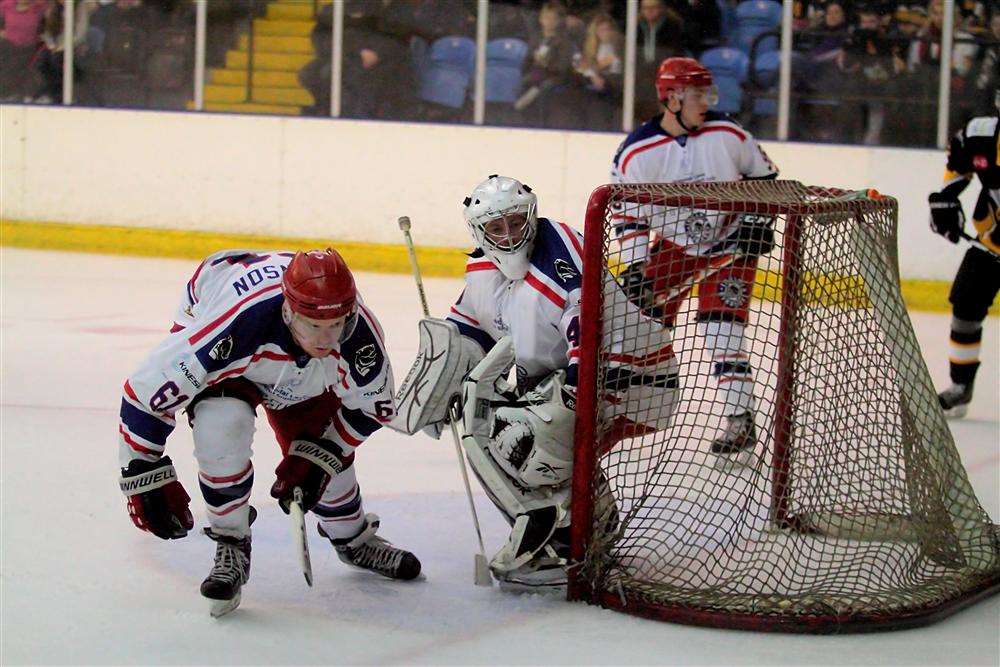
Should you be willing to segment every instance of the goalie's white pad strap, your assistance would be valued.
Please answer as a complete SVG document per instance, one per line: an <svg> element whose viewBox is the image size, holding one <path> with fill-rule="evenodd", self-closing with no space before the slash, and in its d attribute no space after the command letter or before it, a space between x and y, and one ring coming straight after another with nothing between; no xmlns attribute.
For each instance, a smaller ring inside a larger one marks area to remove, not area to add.
<svg viewBox="0 0 1000 667"><path fill-rule="evenodd" d="M387 425L392 429L408 434L413 434L427 426L444 422L448 415L448 404L462 392L462 380L466 373L483 358L482 350L477 343L461 335L455 323L439 319L427 318L418 322L419 351L413 364L396 395L396 417Z"/></svg>
<svg viewBox="0 0 1000 667"><path fill-rule="evenodd" d="M319 444L308 440L293 440L287 454L305 458L319 467L333 477L343 472L344 466L341 460L333 452Z"/></svg>
<svg viewBox="0 0 1000 667"><path fill-rule="evenodd" d="M165 467L160 467L137 476L120 477L119 482L121 490L125 496L132 496L147 492L164 486L172 482L177 480L177 474L173 465L169 465Z"/></svg>

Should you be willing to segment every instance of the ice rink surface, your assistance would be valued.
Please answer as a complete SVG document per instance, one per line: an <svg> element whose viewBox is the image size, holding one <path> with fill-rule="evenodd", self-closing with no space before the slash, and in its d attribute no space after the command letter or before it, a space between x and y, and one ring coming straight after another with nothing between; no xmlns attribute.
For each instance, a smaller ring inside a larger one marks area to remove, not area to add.
<svg viewBox="0 0 1000 667"><path fill-rule="evenodd" d="M427 664L788 665L825 664L1000 665L1000 596L933 626L904 632L836 637L774 635L698 628L653 622L552 597L515 595L471 585L475 540L451 442L379 431L358 451L357 468L367 510L382 516L382 535L420 556L426 577L414 582L394 582L346 568L313 531L310 535L316 587L306 588L292 550L287 520L267 494L279 451L265 422L258 421L254 463L257 474L252 574L239 610L224 619L212 620L197 587L211 566L214 543L195 531L183 540L164 542L131 527L117 483L117 422L122 381L164 335L181 291L197 262L2 249L2 370L0 374L0 458L2 505L2 664ZM1000 431L998 427L998 320L992 317L985 326L983 365L969 417L951 426L978 498L995 521L1000 519ZM410 277L359 273L358 287L385 327L397 383L414 357L420 308ZM948 315L913 314L913 322L937 386L947 380ZM207 523L198 490L189 428L180 420L167 448L193 501L197 531ZM508 529L484 495L477 492L477 502L490 554L503 542ZM427 280L432 312L442 315L461 289L459 280Z"/></svg>

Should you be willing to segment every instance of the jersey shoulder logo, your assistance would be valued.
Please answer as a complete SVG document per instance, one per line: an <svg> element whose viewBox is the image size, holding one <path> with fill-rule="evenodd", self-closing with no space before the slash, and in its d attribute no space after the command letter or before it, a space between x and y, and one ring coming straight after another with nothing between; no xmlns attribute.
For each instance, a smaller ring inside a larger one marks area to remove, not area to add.
<svg viewBox="0 0 1000 667"><path fill-rule="evenodd" d="M365 377L377 363L378 357L376 346L373 344L367 344L358 349L355 358L355 365L358 373Z"/></svg>
<svg viewBox="0 0 1000 667"><path fill-rule="evenodd" d="M209 357L214 360L221 361L228 359L232 351L234 344L232 336L227 336L220 340L213 346L209 352Z"/></svg>
<svg viewBox="0 0 1000 667"><path fill-rule="evenodd" d="M989 165L989 161L986 156L980 155L975 155L972 160L973 168L977 171L982 171L988 169Z"/></svg>
<svg viewBox="0 0 1000 667"><path fill-rule="evenodd" d="M579 274L575 267L565 260L560 258L554 259L554 268L559 279L565 282L576 278Z"/></svg>

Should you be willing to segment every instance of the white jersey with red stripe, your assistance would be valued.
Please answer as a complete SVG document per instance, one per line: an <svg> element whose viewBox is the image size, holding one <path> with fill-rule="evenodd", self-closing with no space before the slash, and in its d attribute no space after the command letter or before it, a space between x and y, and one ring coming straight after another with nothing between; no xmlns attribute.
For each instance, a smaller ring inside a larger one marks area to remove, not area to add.
<svg viewBox="0 0 1000 667"><path fill-rule="evenodd" d="M296 344L282 318L281 278L294 252L229 250L212 254L202 262L186 286L170 335L159 344L125 382L119 427L120 461L124 468L134 457L153 461L161 456L168 436L175 426L175 416L203 390L229 378L243 377L258 387L265 407L276 410L319 396L329 389L342 403L324 437L351 451L394 415L392 373L380 324L358 294L358 312L335 349L325 358L311 358Z"/></svg>
<svg viewBox="0 0 1000 667"><path fill-rule="evenodd" d="M661 126L662 115L656 116L629 134L616 151L611 171L612 182L633 184L644 183L702 182L776 178L778 170L751 134L734 121L721 114L709 113L701 126L688 134L675 137L667 133ZM721 252L720 242L733 232L734 217L687 209L669 209L652 206L633 206L615 211L612 216L616 235L626 262L645 259L651 234L657 234L664 239L684 248L688 254L703 255Z"/></svg>
<svg viewBox="0 0 1000 667"><path fill-rule="evenodd" d="M465 287L447 318L456 323L462 334L477 341L486 352L502 337L511 336L514 346L518 384L523 390L556 370L567 369L568 383L575 386L580 328L579 318L582 262L582 236L567 225L539 217L528 273L523 280L509 280L480 249L471 254L466 266Z"/></svg>

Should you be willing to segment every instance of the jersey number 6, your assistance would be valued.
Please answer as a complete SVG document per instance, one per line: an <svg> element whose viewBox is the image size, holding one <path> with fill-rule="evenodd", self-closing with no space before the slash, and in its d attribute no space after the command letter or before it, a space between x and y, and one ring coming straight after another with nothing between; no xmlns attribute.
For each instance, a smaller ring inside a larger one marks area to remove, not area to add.
<svg viewBox="0 0 1000 667"><path fill-rule="evenodd" d="M169 381L161 386L151 398L149 402L150 409L156 412L161 412L168 413L188 399L186 395L180 393L178 386L173 381Z"/></svg>

